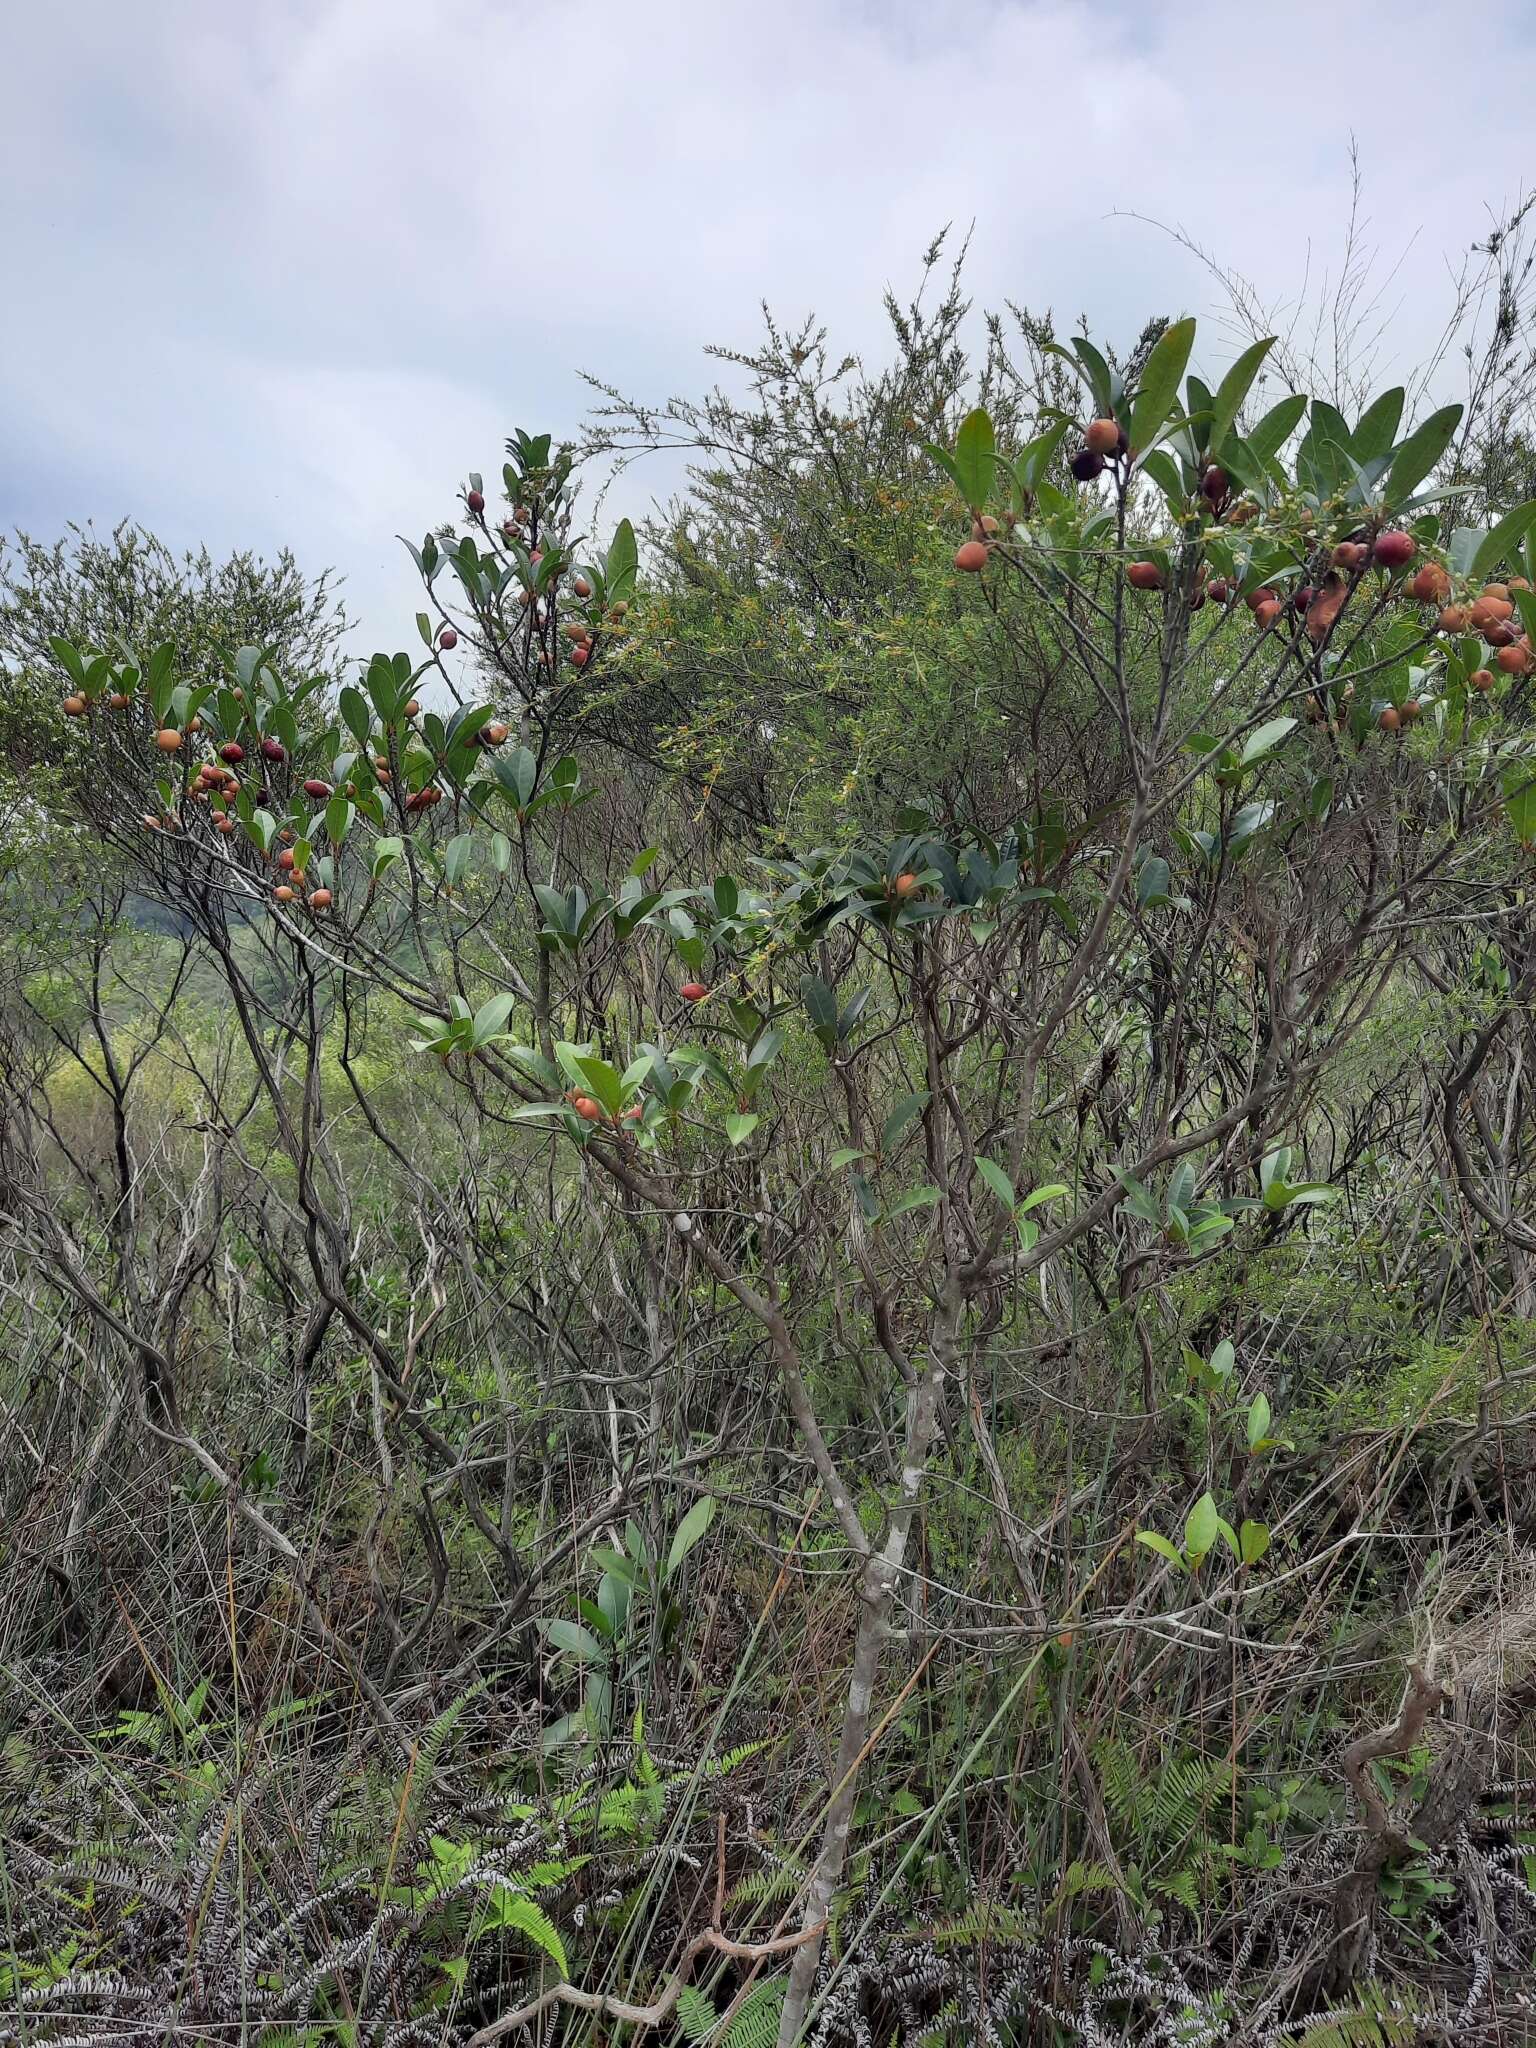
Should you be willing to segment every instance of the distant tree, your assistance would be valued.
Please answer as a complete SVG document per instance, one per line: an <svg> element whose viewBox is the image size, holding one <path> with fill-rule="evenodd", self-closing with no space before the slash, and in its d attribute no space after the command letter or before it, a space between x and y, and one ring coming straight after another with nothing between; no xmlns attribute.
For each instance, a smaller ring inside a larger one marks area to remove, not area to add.
<svg viewBox="0 0 1536 2048"><path fill-rule="evenodd" d="M0 719L0 761L21 775L60 758L58 667L49 644L55 635L120 656L125 645L143 652L162 644L174 645L177 675L188 683L205 682L220 674L232 650L245 643L267 647L295 674L331 671L347 621L330 570L308 577L285 548L271 561L246 550L217 561L206 547L179 555L156 536L125 519L105 538L90 524L69 526L64 536L49 545L19 530L11 541L0 536L0 664L8 678Z"/></svg>

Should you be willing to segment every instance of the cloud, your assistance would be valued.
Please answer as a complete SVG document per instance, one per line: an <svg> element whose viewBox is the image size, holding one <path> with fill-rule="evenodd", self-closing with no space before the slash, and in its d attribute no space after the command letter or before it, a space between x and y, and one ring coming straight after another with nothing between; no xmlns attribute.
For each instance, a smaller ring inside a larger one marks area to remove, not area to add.
<svg viewBox="0 0 1536 2048"><path fill-rule="evenodd" d="M585 405L583 367L653 399L705 381L704 342L751 345L763 296L791 319L814 309L846 346L879 348L881 288L911 286L922 247L946 221L972 233L971 290L981 304L1011 298L1127 340L1153 311L1216 312L1221 294L1193 257L1130 212L1180 225L1285 308L1341 258L1351 132L1358 136L1381 271L1412 247L1384 302L1386 355L1407 366L1431 343L1448 300L1446 269L1523 181L1534 50L1519 8L1474 0L1457 11L1456 47L1498 50L1498 90L1478 96L1474 124L1445 110L1442 6L1399 0L1391 24L1308 0L1285 11L1211 4L863 4L584 0L546 11L504 0L283 0L258 10L167 0L80 0L68 11L33 9L7 24L10 105L0 160L12 201L0 232L11 299L0 332L0 522L54 532L67 517L133 515L177 542L295 547L305 561L343 570L363 642L397 642L415 604L391 537L445 516L468 469L492 471L513 425L571 431Z"/></svg>

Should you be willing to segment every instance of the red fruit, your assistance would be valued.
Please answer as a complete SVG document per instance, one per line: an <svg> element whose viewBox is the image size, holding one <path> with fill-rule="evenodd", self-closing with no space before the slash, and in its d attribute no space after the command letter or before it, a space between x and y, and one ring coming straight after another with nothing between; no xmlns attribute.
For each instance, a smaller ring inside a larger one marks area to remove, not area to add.
<svg viewBox="0 0 1536 2048"><path fill-rule="evenodd" d="M1420 717L1422 708L1418 698L1408 698L1401 707L1401 718L1405 724L1412 724Z"/></svg>
<svg viewBox="0 0 1536 2048"><path fill-rule="evenodd" d="M220 747L219 754L221 760L230 764L236 764L244 760L244 748L236 742L229 742Z"/></svg>
<svg viewBox="0 0 1536 2048"><path fill-rule="evenodd" d="M989 557L989 550L985 543L973 539L965 542L956 550L953 560L955 569L970 574L981 572L986 567Z"/></svg>
<svg viewBox="0 0 1536 2048"><path fill-rule="evenodd" d="M1399 530L1388 530L1378 535L1373 549L1374 558L1378 566L1394 571L1403 568L1417 553L1417 545L1412 536Z"/></svg>
<svg viewBox="0 0 1536 2048"><path fill-rule="evenodd" d="M1461 634L1466 631L1470 622L1470 612L1467 606L1448 606L1440 612L1437 623L1440 630L1452 634Z"/></svg>
<svg viewBox="0 0 1536 2048"><path fill-rule="evenodd" d="M486 744L499 747L509 737L510 728L506 723L498 721L489 724L483 728L481 736Z"/></svg>
<svg viewBox="0 0 1536 2048"><path fill-rule="evenodd" d="M1130 563L1126 570L1126 579L1134 589L1144 591L1154 591L1161 588L1163 579L1161 570L1155 562L1140 561Z"/></svg>
<svg viewBox="0 0 1536 2048"><path fill-rule="evenodd" d="M483 495L479 490L472 489L467 493L466 502L469 510L472 514L477 515L483 512L485 501Z"/></svg>
<svg viewBox="0 0 1536 2048"><path fill-rule="evenodd" d="M88 709L87 701L84 697L73 694L63 699L62 708L66 715L73 717L83 716Z"/></svg>
<svg viewBox="0 0 1536 2048"><path fill-rule="evenodd" d="M130 700L129 696L120 692L115 692L110 695L108 702L111 708L115 710L123 710L129 707Z"/></svg>
<svg viewBox="0 0 1536 2048"><path fill-rule="evenodd" d="M418 700L412 699L407 702L403 709L403 717L408 720L413 719L419 715L420 707Z"/></svg>
<svg viewBox="0 0 1536 2048"><path fill-rule="evenodd" d="M573 664L579 667L584 667L590 659L591 649L587 644L573 645L570 651L570 659Z"/></svg>
<svg viewBox="0 0 1536 2048"><path fill-rule="evenodd" d="M584 601L591 598L593 587L584 576L578 575L573 580L572 589L577 598Z"/></svg>
<svg viewBox="0 0 1536 2048"><path fill-rule="evenodd" d="M511 541L517 539L517 525L513 519L509 518L502 521L501 530L505 539Z"/></svg>
<svg viewBox="0 0 1536 2048"><path fill-rule="evenodd" d="M1444 569L1437 564L1426 563L1416 571L1409 584L1410 593L1420 603L1443 605L1451 592L1450 578Z"/></svg>
<svg viewBox="0 0 1536 2048"><path fill-rule="evenodd" d="M1231 586L1225 578L1218 577L1211 580L1208 586L1208 593L1211 599L1219 604L1224 604L1228 601L1231 594Z"/></svg>
<svg viewBox="0 0 1536 2048"><path fill-rule="evenodd" d="M182 736L180 732L170 728L165 728L156 733L156 745L162 752L171 753L179 750L182 744Z"/></svg>
<svg viewBox="0 0 1536 2048"><path fill-rule="evenodd" d="M1073 454L1069 465L1073 475L1080 482L1092 481L1104 472L1106 460L1102 453L1086 446Z"/></svg>
<svg viewBox="0 0 1536 2048"><path fill-rule="evenodd" d="M332 786L319 778L310 778L303 783L304 793L313 799L318 800L329 798L332 793Z"/></svg>
<svg viewBox="0 0 1536 2048"><path fill-rule="evenodd" d="M1085 446L1092 452L1101 456L1113 455L1118 451L1121 435L1120 427L1113 418L1104 417L1096 419L1089 424L1084 436Z"/></svg>
<svg viewBox="0 0 1536 2048"><path fill-rule="evenodd" d="M1247 595L1245 602L1256 615L1263 605L1277 601L1277 593L1269 586L1261 586Z"/></svg>
<svg viewBox="0 0 1536 2048"><path fill-rule="evenodd" d="M1396 707L1388 705L1381 711L1378 721L1379 726L1383 731L1392 732L1398 731L1402 722L1401 715Z"/></svg>
<svg viewBox="0 0 1536 2048"><path fill-rule="evenodd" d="M635 1103L622 1112L623 1121L638 1121L643 1117L644 1111L643 1104Z"/></svg>
<svg viewBox="0 0 1536 2048"><path fill-rule="evenodd" d="M577 1115L588 1121L595 1121L600 1119L602 1113L599 1104L588 1095L577 1095L571 1104Z"/></svg>
<svg viewBox="0 0 1536 2048"><path fill-rule="evenodd" d="M1227 495L1230 485L1227 473L1214 463L1206 469L1201 481L1201 489L1206 498L1213 503L1218 503Z"/></svg>
<svg viewBox="0 0 1536 2048"><path fill-rule="evenodd" d="M1499 648L1495 658L1497 667L1508 675L1523 675L1529 673L1532 665L1532 655L1530 647L1521 640L1512 644Z"/></svg>
<svg viewBox="0 0 1536 2048"><path fill-rule="evenodd" d="M1503 620L1492 623L1483 629L1483 636L1487 643L1497 648L1503 648L1512 645L1519 637L1519 629L1513 620Z"/></svg>
<svg viewBox="0 0 1536 2048"><path fill-rule="evenodd" d="M278 867L285 871L291 871L295 865L295 855L292 849L285 847L278 853L277 860Z"/></svg>
<svg viewBox="0 0 1536 2048"><path fill-rule="evenodd" d="M1284 607L1278 598L1273 597L1256 607L1253 615L1256 623L1261 629L1266 629L1283 614Z"/></svg>
<svg viewBox="0 0 1536 2048"><path fill-rule="evenodd" d="M450 651L457 645L458 637L455 629L450 626L445 626L441 631L438 637L440 647L446 651Z"/></svg>
<svg viewBox="0 0 1536 2048"><path fill-rule="evenodd" d="M680 995L687 1001L695 1003L704 999L710 992L709 986L698 981L690 981L682 984L679 990Z"/></svg>
<svg viewBox="0 0 1536 2048"><path fill-rule="evenodd" d="M330 907L332 900L332 893L328 888L320 887L311 892L308 898L309 907L314 911L322 912Z"/></svg>
<svg viewBox="0 0 1536 2048"><path fill-rule="evenodd" d="M287 884L277 885L274 891L274 896L277 901L287 903L295 900L295 890Z"/></svg>
<svg viewBox="0 0 1536 2048"><path fill-rule="evenodd" d="M898 899L904 899L917 889L918 881L915 874L909 871L899 874L891 885L893 895Z"/></svg>
<svg viewBox="0 0 1536 2048"><path fill-rule="evenodd" d="M1317 593L1311 585L1303 585L1293 593L1291 602L1294 609L1304 613L1312 603Z"/></svg>
<svg viewBox="0 0 1536 2048"><path fill-rule="evenodd" d="M261 753L266 760L276 763L282 763L286 758L286 750L280 742L272 738L264 738L261 743Z"/></svg>
<svg viewBox="0 0 1536 2048"><path fill-rule="evenodd" d="M226 813L217 816L214 821L215 829L226 835L236 830L236 820Z"/></svg>
<svg viewBox="0 0 1536 2048"><path fill-rule="evenodd" d="M1468 614L1470 624L1479 631L1485 631L1489 626L1503 622L1513 615L1513 605L1509 599L1492 591L1485 591L1473 602Z"/></svg>

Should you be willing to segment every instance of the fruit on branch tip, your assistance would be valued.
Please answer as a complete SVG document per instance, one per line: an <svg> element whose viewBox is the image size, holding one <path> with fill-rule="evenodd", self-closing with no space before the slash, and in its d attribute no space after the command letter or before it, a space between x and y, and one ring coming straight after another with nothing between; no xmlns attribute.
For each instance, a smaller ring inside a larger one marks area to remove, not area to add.
<svg viewBox="0 0 1536 2048"><path fill-rule="evenodd" d="M330 784L318 778L309 778L304 782L303 787L305 794L316 800L321 800L329 798L333 792Z"/></svg>
<svg viewBox="0 0 1536 2048"><path fill-rule="evenodd" d="M1438 564L1426 563L1417 570L1408 585L1412 595L1420 603L1443 605L1451 594L1451 580L1446 571Z"/></svg>
<svg viewBox="0 0 1536 2048"><path fill-rule="evenodd" d="M1379 713L1378 724L1381 730L1391 732L1399 731L1402 721L1401 714L1395 706L1388 705Z"/></svg>
<svg viewBox="0 0 1536 2048"><path fill-rule="evenodd" d="M919 886L916 874L910 871L905 871L897 876L891 884L891 892L900 901L913 893Z"/></svg>
<svg viewBox="0 0 1536 2048"><path fill-rule="evenodd" d="M158 731L156 735L156 745L162 752L171 753L178 751L182 744L182 735L177 729L165 728Z"/></svg>
<svg viewBox="0 0 1536 2048"><path fill-rule="evenodd" d="M573 592L577 598L584 601L590 598L593 591L593 587L586 577L578 574L573 581Z"/></svg>
<svg viewBox="0 0 1536 2048"><path fill-rule="evenodd" d="M981 572L986 567L989 557L989 550L984 542L972 539L965 542L956 550L953 560L954 567L962 573L973 574Z"/></svg>
<svg viewBox="0 0 1536 2048"><path fill-rule="evenodd" d="M1211 580L1207 587L1208 593L1211 599L1219 604L1227 603L1232 593L1230 583L1224 577L1216 577Z"/></svg>
<svg viewBox="0 0 1536 2048"><path fill-rule="evenodd" d="M329 889L322 886L311 892L308 897L308 904L313 911L322 912L328 909L332 903L332 893Z"/></svg>
<svg viewBox="0 0 1536 2048"><path fill-rule="evenodd" d="M268 737L261 741L261 753L266 760L275 763L281 763L287 759L286 748L276 739Z"/></svg>
<svg viewBox="0 0 1536 2048"><path fill-rule="evenodd" d="M1408 698L1401 707L1401 716L1404 724L1412 724L1420 717L1422 708L1420 701L1416 698Z"/></svg>
<svg viewBox="0 0 1536 2048"><path fill-rule="evenodd" d="M296 891L287 884L280 884L274 888L273 894L275 899L280 902L287 903L295 900Z"/></svg>
<svg viewBox="0 0 1536 2048"><path fill-rule="evenodd" d="M478 515L483 512L485 502L482 492L471 488L466 495L466 503L470 512L474 515Z"/></svg>
<svg viewBox="0 0 1536 2048"><path fill-rule="evenodd" d="M1092 481L1102 474L1106 466L1105 455L1085 446L1073 454L1069 464L1073 475L1080 482Z"/></svg>
<svg viewBox="0 0 1536 2048"><path fill-rule="evenodd" d="M87 701L83 696L72 694L62 701L62 708L66 715L72 717L78 717L84 715L88 707Z"/></svg>
<svg viewBox="0 0 1536 2048"><path fill-rule="evenodd" d="M1157 563L1148 561L1138 561L1127 564L1126 579L1133 588L1142 591L1154 591L1162 588L1163 574Z"/></svg>
<svg viewBox="0 0 1536 2048"><path fill-rule="evenodd" d="M1470 622L1470 610L1467 606L1454 605L1445 607L1439 614L1437 622L1439 630L1451 634L1461 634L1466 631Z"/></svg>
<svg viewBox="0 0 1536 2048"><path fill-rule="evenodd" d="M1084 441L1088 450L1103 457L1115 454L1118 450L1121 438L1121 430L1117 421L1108 417L1101 417L1091 421L1085 432Z"/></svg>
<svg viewBox="0 0 1536 2048"><path fill-rule="evenodd" d="M570 653L570 659L573 664L579 667L584 667L590 659L591 649L587 643L571 646Z"/></svg>
<svg viewBox="0 0 1536 2048"><path fill-rule="evenodd" d="M1218 465L1212 464L1204 471L1201 481L1201 490L1204 496L1213 503L1217 503L1228 494L1230 481L1225 471Z"/></svg>
<svg viewBox="0 0 1536 2048"><path fill-rule="evenodd" d="M1403 568L1417 553L1417 543L1411 535L1400 530L1389 529L1378 535L1373 548L1374 559L1378 566L1393 571Z"/></svg>
<svg viewBox="0 0 1536 2048"><path fill-rule="evenodd" d="M1277 597L1271 597L1256 608L1253 615L1256 625L1262 629L1267 629L1283 614L1284 606Z"/></svg>
<svg viewBox="0 0 1536 2048"><path fill-rule="evenodd" d="M1483 637L1487 643L1497 648L1506 647L1514 643L1519 636L1519 628L1512 619L1497 620L1483 628Z"/></svg>
<svg viewBox="0 0 1536 2048"><path fill-rule="evenodd" d="M245 750L239 743L230 741L219 748L220 760L233 765L243 761L245 754Z"/></svg>
<svg viewBox="0 0 1536 2048"><path fill-rule="evenodd" d="M482 736L486 744L496 746L503 744L510 734L510 728L505 722L495 721L482 728Z"/></svg>
<svg viewBox="0 0 1536 2048"><path fill-rule="evenodd" d="M1277 600L1277 593L1271 586L1261 586L1248 594L1244 601L1250 610L1256 614L1262 606Z"/></svg>
<svg viewBox="0 0 1536 2048"><path fill-rule="evenodd" d="M1491 671L1486 668L1479 668L1471 673L1468 678L1469 687L1485 694L1493 688L1495 679Z"/></svg>
<svg viewBox="0 0 1536 2048"><path fill-rule="evenodd" d="M113 692L109 697L108 701L111 708L120 711L128 708L131 700L128 695L122 692Z"/></svg>
<svg viewBox="0 0 1536 2048"><path fill-rule="evenodd" d="M214 821L215 829L224 834L232 833L236 828L236 820L226 812L218 815Z"/></svg>
<svg viewBox="0 0 1536 2048"><path fill-rule="evenodd" d="M419 701L413 698L407 702L403 709L402 716L407 720L411 720L417 717L420 711Z"/></svg>
<svg viewBox="0 0 1536 2048"><path fill-rule="evenodd" d="M294 868L296 856L291 848L285 846L277 855L277 864L281 870L290 871Z"/></svg>
<svg viewBox="0 0 1536 2048"><path fill-rule="evenodd" d="M686 1000L693 1003L701 1002L710 992L709 985L696 981L688 981L680 985L679 994Z"/></svg>
<svg viewBox="0 0 1536 2048"><path fill-rule="evenodd" d="M586 1095L577 1095L572 1104L575 1113L586 1121L597 1121L601 1116L601 1109L596 1100Z"/></svg>
<svg viewBox="0 0 1536 2048"><path fill-rule="evenodd" d="M1302 585L1295 590L1291 599L1292 607L1299 612L1306 612L1318 594L1312 585Z"/></svg>
<svg viewBox="0 0 1536 2048"><path fill-rule="evenodd" d="M1532 650L1524 641L1517 641L1509 645L1499 648L1495 657L1498 668L1508 675L1524 675L1530 672L1532 664Z"/></svg>
<svg viewBox="0 0 1536 2048"><path fill-rule="evenodd" d="M1364 567L1369 558L1370 551L1364 542L1342 541L1333 548L1331 559L1332 566L1341 570L1352 571Z"/></svg>
<svg viewBox="0 0 1536 2048"><path fill-rule="evenodd" d="M445 651L450 651L457 645L458 637L456 630L450 626L446 626L441 629L438 638L438 645Z"/></svg>

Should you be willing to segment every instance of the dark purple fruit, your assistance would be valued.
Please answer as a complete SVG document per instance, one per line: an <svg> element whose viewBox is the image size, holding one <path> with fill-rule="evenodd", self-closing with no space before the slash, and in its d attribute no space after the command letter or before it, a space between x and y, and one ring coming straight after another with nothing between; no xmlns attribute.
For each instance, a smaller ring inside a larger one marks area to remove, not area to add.
<svg viewBox="0 0 1536 2048"><path fill-rule="evenodd" d="M1083 447L1072 456L1070 466L1074 477L1081 482L1091 481L1101 475L1106 466L1105 457L1091 448Z"/></svg>

